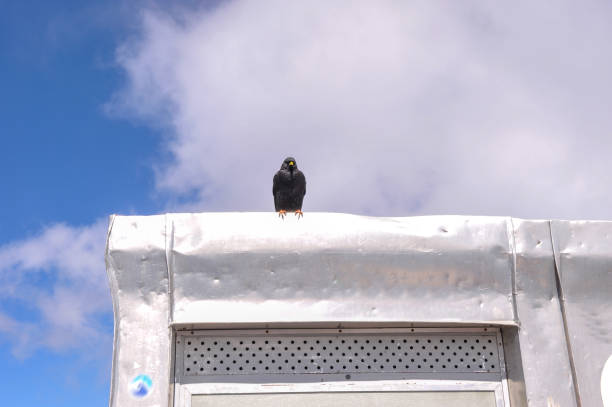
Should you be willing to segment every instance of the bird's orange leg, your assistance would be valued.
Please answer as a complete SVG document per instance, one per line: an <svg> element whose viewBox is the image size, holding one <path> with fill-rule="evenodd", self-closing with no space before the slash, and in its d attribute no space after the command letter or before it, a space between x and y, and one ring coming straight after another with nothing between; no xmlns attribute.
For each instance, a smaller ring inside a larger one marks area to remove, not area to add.
<svg viewBox="0 0 612 407"><path fill-rule="evenodd" d="M283 220L286 214L286 210L280 210L279 213L279 217L283 218Z"/></svg>
<svg viewBox="0 0 612 407"><path fill-rule="evenodd" d="M301 217L303 217L303 212L299 209L295 211L295 215L298 216L298 220Z"/></svg>

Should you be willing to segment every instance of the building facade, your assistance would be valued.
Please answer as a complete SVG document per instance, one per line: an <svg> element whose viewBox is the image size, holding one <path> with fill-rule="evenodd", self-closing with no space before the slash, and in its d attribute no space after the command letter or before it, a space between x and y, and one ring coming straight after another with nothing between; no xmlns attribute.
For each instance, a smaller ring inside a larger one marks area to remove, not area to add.
<svg viewBox="0 0 612 407"><path fill-rule="evenodd" d="M111 216L105 256L116 318L110 406L307 406L395 406L403 405L436 406L611 406L609 396L612 343L612 226L611 222L527 220L503 217L438 216L399 218L380 218L331 213L309 213L303 218L280 219L273 213L204 213L149 216Z"/></svg>

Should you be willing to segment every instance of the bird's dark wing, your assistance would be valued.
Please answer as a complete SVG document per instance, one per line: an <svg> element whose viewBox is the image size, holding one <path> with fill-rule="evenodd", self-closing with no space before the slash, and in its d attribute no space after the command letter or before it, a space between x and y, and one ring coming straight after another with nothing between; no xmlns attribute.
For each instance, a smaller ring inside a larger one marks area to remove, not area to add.
<svg viewBox="0 0 612 407"><path fill-rule="evenodd" d="M299 171L296 175L296 192L303 197L306 193L306 180L304 175L303 172Z"/></svg>
<svg viewBox="0 0 612 407"><path fill-rule="evenodd" d="M293 196L294 204L296 208L301 210L303 202L304 197L306 192L306 180L304 175L300 170L295 176L295 182L293 190Z"/></svg>
<svg viewBox="0 0 612 407"><path fill-rule="evenodd" d="M273 191L272 191L274 196L275 196L277 191L278 191L279 185L279 174L278 172L274 175L273 180Z"/></svg>
<svg viewBox="0 0 612 407"><path fill-rule="evenodd" d="M279 174L278 172L274 175L273 180L273 191L275 210L278 211L283 208L280 208L281 205L279 201L279 194L278 194L280 186L279 183Z"/></svg>

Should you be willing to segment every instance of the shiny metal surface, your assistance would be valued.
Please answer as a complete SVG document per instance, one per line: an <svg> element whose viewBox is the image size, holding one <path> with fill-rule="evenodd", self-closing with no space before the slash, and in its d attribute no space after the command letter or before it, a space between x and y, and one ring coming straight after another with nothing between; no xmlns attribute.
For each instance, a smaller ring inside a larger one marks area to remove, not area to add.
<svg viewBox="0 0 612 407"><path fill-rule="evenodd" d="M527 395L528 405L545 406L549 403L561 406L575 406L576 404L565 337L556 284L553 251L548 221L533 221L512 219L513 235L516 256L515 293L517 314L520 322L519 337L523 371Z"/></svg>
<svg viewBox="0 0 612 407"><path fill-rule="evenodd" d="M603 368L606 361L612 354L612 222L576 221L551 221L551 227L562 290L568 330L579 393L583 406L603 407L600 385Z"/></svg>
<svg viewBox="0 0 612 407"><path fill-rule="evenodd" d="M510 366L522 366L522 375L508 376L514 406L520 405L522 383L512 383L513 377L523 378L529 405L577 406L570 365L573 360L583 406L601 406L601 368L612 352L610 334L612 248L610 238L612 227L606 222L531 221L497 217L440 216L407 218L377 218L327 213L309 213L299 220L289 217L283 221L273 213L207 213L199 214L173 214L145 217L119 216L111 217L106 257L115 314L115 341L110 406L168 406L173 398L173 329L218 327L247 328L281 325L289 327L386 326L440 326L473 324L518 327L519 361L511 361ZM146 395L134 391L133 382L144 375L153 381ZM555 264L561 277L561 288L556 283ZM565 301L560 304L558 292L563 292ZM566 329L571 343L565 340Z"/></svg>
<svg viewBox="0 0 612 407"><path fill-rule="evenodd" d="M170 358L171 338L169 326L169 291L165 247L165 216L135 217L112 216L110 222L109 235L107 246L106 261L112 296L115 319L114 351L111 384L110 407L132 406L168 406L170 398ZM150 392L143 397L133 395L130 388L132 381L140 375L147 375L153 380Z"/></svg>
<svg viewBox="0 0 612 407"><path fill-rule="evenodd" d="M331 213L313 213L306 218L280 220L275 213L205 213L168 215L170 272L173 278L173 322L178 323L226 323L346 321L479 322L514 324L510 269L513 262L509 244L506 218L453 217L377 218Z"/></svg>

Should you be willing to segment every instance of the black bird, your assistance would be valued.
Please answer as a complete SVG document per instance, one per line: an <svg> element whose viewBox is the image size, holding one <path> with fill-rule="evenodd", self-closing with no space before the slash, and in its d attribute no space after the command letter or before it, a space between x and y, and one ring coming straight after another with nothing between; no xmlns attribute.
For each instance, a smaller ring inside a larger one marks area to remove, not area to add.
<svg viewBox="0 0 612 407"><path fill-rule="evenodd" d="M275 175L273 179L273 193L275 206L275 210L279 212L279 216L284 218L287 211L294 211L298 218L304 215L301 210L304 196L306 192L306 180L304 174L298 169L296 161L293 157L287 157L284 161L280 169Z"/></svg>

